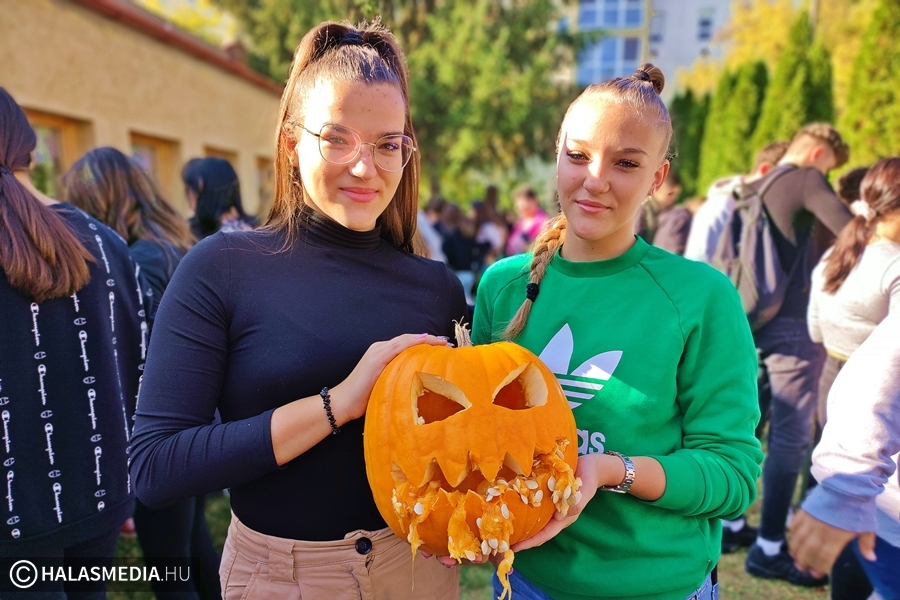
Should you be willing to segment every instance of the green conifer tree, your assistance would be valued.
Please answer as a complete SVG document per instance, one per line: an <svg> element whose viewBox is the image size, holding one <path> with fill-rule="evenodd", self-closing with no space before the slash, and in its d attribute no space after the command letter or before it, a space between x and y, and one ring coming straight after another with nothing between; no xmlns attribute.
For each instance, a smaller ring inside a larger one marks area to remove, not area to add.
<svg viewBox="0 0 900 600"><path fill-rule="evenodd" d="M776 65L762 108L751 146L756 149L779 139L791 139L798 127L808 122L807 108L808 102L804 99L803 94L808 86L809 74L808 55L812 45L812 34L808 14L804 11L799 14L791 28L789 38L780 59Z"/></svg>
<svg viewBox="0 0 900 600"><path fill-rule="evenodd" d="M841 121L841 131L851 147L851 159L853 164L862 165L870 164L883 157L897 155L900 151L900 77L900 3L895 0L882 0L874 13L863 38L859 53L853 64L847 108Z"/></svg>
<svg viewBox="0 0 900 600"><path fill-rule="evenodd" d="M727 173L723 171L722 160L722 140L726 125L724 120L736 79L732 73L726 71L721 74L716 90L710 101L706 116L700 149L700 160L698 180L696 190L702 194L714 180Z"/></svg>
<svg viewBox="0 0 900 600"><path fill-rule="evenodd" d="M768 81L768 73L764 62L756 61L742 65L738 70L733 90L725 111L723 129L720 144L721 151L719 167L722 175L747 173L752 166L751 162L756 150L753 144L753 136L760 114Z"/></svg>

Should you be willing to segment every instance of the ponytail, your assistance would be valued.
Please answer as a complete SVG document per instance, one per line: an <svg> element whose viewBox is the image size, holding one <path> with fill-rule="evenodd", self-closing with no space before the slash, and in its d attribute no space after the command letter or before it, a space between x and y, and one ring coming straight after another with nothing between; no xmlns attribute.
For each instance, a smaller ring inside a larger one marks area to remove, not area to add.
<svg viewBox="0 0 900 600"><path fill-rule="evenodd" d="M865 175L860 183L860 199L851 204L851 210L856 216L839 235L827 260L824 272L824 291L833 294L838 291L850 273L857 265L866 247L874 235L876 226L882 216L900 210L900 157L880 159Z"/></svg>
<svg viewBox="0 0 900 600"><path fill-rule="evenodd" d="M565 216L561 213L550 221L548 225L535 240L526 299L519 308L512 320L504 332L505 339L514 340L521 334L524 329L534 301L537 297L538 287L544 276L547 268L559 248L564 242L567 223Z"/></svg>

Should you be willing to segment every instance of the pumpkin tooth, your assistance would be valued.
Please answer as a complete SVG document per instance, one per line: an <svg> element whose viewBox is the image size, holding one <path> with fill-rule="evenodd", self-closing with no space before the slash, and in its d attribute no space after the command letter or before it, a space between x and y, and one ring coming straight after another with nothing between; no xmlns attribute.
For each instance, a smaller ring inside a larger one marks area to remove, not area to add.
<svg viewBox="0 0 900 600"><path fill-rule="evenodd" d="M532 490L536 490L539 486L538 482L530 479L525 481L525 484L528 489Z"/></svg>
<svg viewBox="0 0 900 600"><path fill-rule="evenodd" d="M481 546L482 553L485 557L489 554L490 548L488 542L485 540L483 540Z"/></svg>

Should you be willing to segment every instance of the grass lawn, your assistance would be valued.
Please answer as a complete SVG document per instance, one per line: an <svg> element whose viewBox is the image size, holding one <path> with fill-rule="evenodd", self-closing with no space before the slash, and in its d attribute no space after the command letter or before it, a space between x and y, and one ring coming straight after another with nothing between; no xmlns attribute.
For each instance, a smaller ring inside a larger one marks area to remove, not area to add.
<svg viewBox="0 0 900 600"><path fill-rule="evenodd" d="M747 552L743 551L729 555L723 555L719 565L720 598L731 600L750 600L763 599L796 600L811 599L826 600L830 597L828 588L803 589L784 583L750 577L743 571L743 563ZM492 567L484 565L476 567L468 567L463 570L461 584L461 600L490 600ZM228 498L222 494L209 499L207 503L207 516L213 538L220 549L223 545L230 516ZM139 546L133 538L120 538L117 555L137 565L143 565ZM111 583L108 595L109 600L153 600L154 596L148 586L142 591L119 591ZM749 513L750 522L758 520L758 501Z"/></svg>

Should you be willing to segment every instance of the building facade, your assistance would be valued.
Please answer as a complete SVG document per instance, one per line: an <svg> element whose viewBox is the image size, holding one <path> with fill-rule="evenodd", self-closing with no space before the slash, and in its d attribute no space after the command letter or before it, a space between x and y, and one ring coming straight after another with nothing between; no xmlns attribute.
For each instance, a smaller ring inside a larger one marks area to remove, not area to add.
<svg viewBox="0 0 900 600"><path fill-rule="evenodd" d="M669 97L674 90L674 76L678 67L689 67L696 57L709 53L714 34L728 20L730 0L579 0L577 23L579 31L602 30L609 34L583 52L578 58L575 77L578 84L587 85L630 74L643 62L651 62L661 68L669 83L663 97Z"/></svg>
<svg viewBox="0 0 900 600"><path fill-rule="evenodd" d="M187 34L125 0L0 0L0 83L23 107L39 138L32 171L36 185L59 197L57 178L88 150L101 146L112 146L134 157L142 167L156 177L171 202L185 214L189 213L180 176L181 168L191 157L216 156L230 160L239 175L245 211L265 217L272 198L272 166L281 86L269 81L226 53Z"/></svg>

